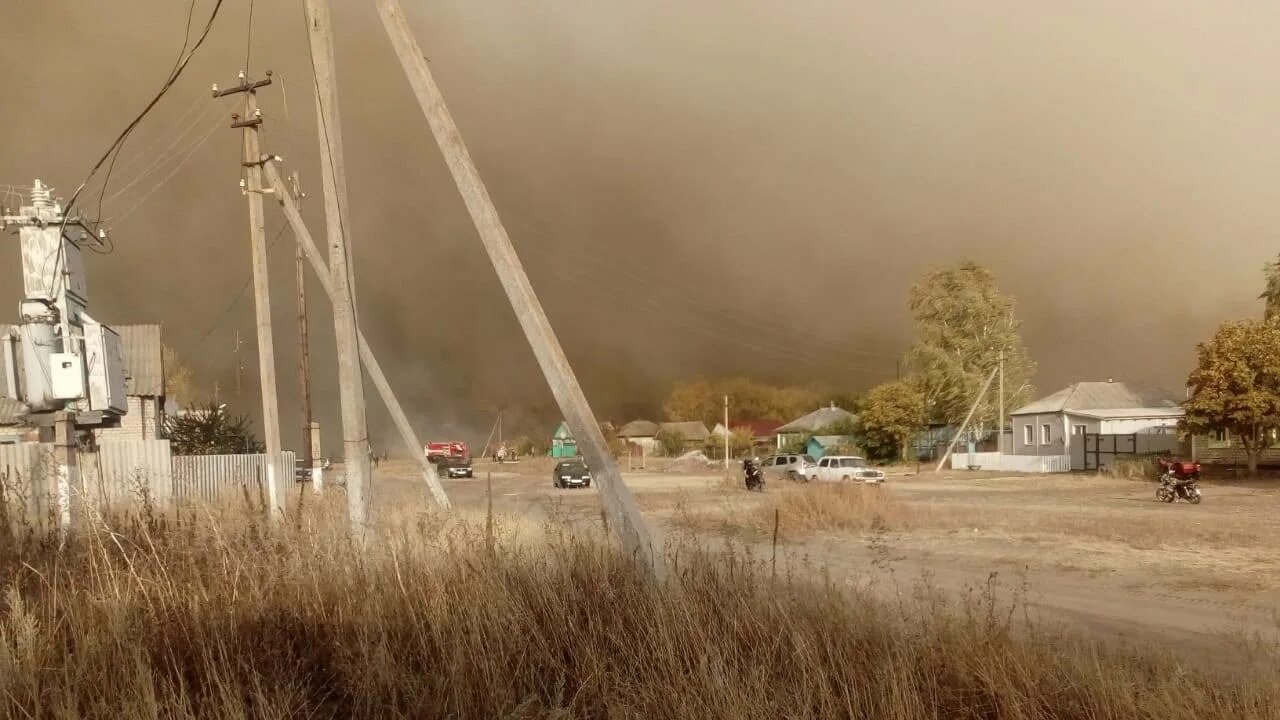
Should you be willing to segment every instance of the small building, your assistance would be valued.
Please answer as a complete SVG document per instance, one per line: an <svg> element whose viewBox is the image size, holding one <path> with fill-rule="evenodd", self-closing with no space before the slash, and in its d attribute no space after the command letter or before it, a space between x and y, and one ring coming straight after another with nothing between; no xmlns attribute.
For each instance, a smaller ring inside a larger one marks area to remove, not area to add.
<svg viewBox="0 0 1280 720"><path fill-rule="evenodd" d="M1073 445L1082 445L1085 434L1122 435L1175 435L1178 422L1184 413L1177 399L1162 391L1137 387L1110 380L1103 382L1078 382L1011 412L1013 435L1013 455L1073 455Z"/></svg>
<svg viewBox="0 0 1280 720"><path fill-rule="evenodd" d="M806 445L805 453L817 461L828 454L853 453L855 445L855 438L850 435L816 435L811 437Z"/></svg>
<svg viewBox="0 0 1280 720"><path fill-rule="evenodd" d="M578 456L578 447L566 423L562 421L558 426L552 436L549 456L555 458L570 458Z"/></svg>
<svg viewBox="0 0 1280 720"><path fill-rule="evenodd" d="M660 423L658 433L677 433L683 438L686 449L695 449L704 447L711 434L704 423L700 421L677 421Z"/></svg>
<svg viewBox="0 0 1280 720"><path fill-rule="evenodd" d="M775 432L776 442L776 447L780 449L789 442L800 439L806 435L811 435L838 424L856 422L857 416L852 413L837 407L832 403L829 407L821 408L776 428Z"/></svg>
<svg viewBox="0 0 1280 720"><path fill-rule="evenodd" d="M730 421L731 432L745 431L750 434L753 444L773 444L776 429L782 425L782 421L771 419L762 420ZM723 423L717 423L710 433L714 437L723 437L725 431Z"/></svg>
<svg viewBox="0 0 1280 720"><path fill-rule="evenodd" d="M626 423L618 432L618 437L629 444L640 448L647 453L652 453L656 446L656 436L659 430L658 423L641 419Z"/></svg>

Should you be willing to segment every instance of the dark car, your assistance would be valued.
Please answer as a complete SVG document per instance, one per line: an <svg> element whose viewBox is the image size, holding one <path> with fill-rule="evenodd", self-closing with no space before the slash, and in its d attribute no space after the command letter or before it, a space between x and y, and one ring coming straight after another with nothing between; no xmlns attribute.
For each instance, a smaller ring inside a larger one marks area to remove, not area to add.
<svg viewBox="0 0 1280 720"><path fill-rule="evenodd" d="M439 473L450 479L459 478L474 478L471 461L467 458L448 457L438 458L436 463Z"/></svg>
<svg viewBox="0 0 1280 720"><path fill-rule="evenodd" d="M553 470L553 485L557 488L580 487L589 487L591 483L591 475L583 460L566 460L558 463Z"/></svg>

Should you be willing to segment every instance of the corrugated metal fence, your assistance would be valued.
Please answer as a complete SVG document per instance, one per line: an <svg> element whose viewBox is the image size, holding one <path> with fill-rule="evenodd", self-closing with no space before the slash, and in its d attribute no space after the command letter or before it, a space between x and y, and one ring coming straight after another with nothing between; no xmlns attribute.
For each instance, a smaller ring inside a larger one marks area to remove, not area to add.
<svg viewBox="0 0 1280 720"><path fill-rule="evenodd" d="M172 456L168 440L120 440L101 443L96 452L82 452L79 457L81 497L99 505L140 502L145 496L158 507L196 502L213 502L247 494L253 502L259 502L265 492L267 455L263 454L235 455ZM56 462L52 443L0 444L0 492L12 508L20 507L33 516L47 515L56 505ZM286 488L293 484L295 452L280 453L278 474Z"/></svg>
<svg viewBox="0 0 1280 720"><path fill-rule="evenodd" d="M183 503L194 501L214 502L232 496L243 496L246 492L255 501L259 501L265 494L267 454L254 454L250 455L225 455L177 456L172 459L173 475L173 485L178 502ZM294 476L295 452L282 452L277 472L286 488L292 484Z"/></svg>

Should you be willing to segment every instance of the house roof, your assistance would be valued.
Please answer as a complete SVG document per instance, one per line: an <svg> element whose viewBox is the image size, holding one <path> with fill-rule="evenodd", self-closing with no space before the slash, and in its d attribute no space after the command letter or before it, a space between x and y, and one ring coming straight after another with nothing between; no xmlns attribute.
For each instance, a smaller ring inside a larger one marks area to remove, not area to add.
<svg viewBox="0 0 1280 720"><path fill-rule="evenodd" d="M833 405L828 407L821 408L802 417L776 428L775 433L796 433L813 432L829 426L838 422L856 420L856 415Z"/></svg>
<svg viewBox="0 0 1280 720"><path fill-rule="evenodd" d="M699 421L680 421L678 422L665 422L660 424L660 430L664 430L673 432L677 432L686 440L704 440L710 437L710 433L704 424Z"/></svg>
<svg viewBox="0 0 1280 720"><path fill-rule="evenodd" d="M627 438L652 437L656 435L659 429L659 424L646 420L634 420L625 424L617 433L619 437Z"/></svg>
<svg viewBox="0 0 1280 720"><path fill-rule="evenodd" d="M1122 419L1164 419L1181 418L1186 414L1182 407L1171 408L1160 407L1158 408L1096 409L1075 411L1070 414L1101 420Z"/></svg>
<svg viewBox="0 0 1280 720"><path fill-rule="evenodd" d="M778 420L770 419L765 419L761 420L751 420L736 422L731 422L731 427L735 430L744 428L749 430L752 437L761 437L772 435L782 423Z"/></svg>
<svg viewBox="0 0 1280 720"><path fill-rule="evenodd" d="M126 394L136 396L165 396L163 358L160 324L152 325L133 325L111 326L120 336L122 342L125 365L126 385Z"/></svg>
<svg viewBox="0 0 1280 720"><path fill-rule="evenodd" d="M27 412L28 408L22 403L17 400L11 398L0 396L0 426L6 426L19 425L23 424L23 417Z"/></svg>
<svg viewBox="0 0 1280 720"><path fill-rule="evenodd" d="M1120 382L1107 381L1103 382L1078 382L1016 410L1010 415L1020 415L1069 411L1080 414L1090 411L1116 410L1141 408L1166 410L1179 408L1179 403L1163 391L1135 386Z"/></svg>

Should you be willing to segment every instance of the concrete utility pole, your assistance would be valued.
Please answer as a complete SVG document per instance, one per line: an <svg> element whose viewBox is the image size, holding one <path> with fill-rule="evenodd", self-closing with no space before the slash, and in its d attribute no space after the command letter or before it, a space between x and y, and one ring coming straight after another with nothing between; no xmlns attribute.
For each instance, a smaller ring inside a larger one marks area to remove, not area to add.
<svg viewBox="0 0 1280 720"><path fill-rule="evenodd" d="M969 423L981 402L986 396L988 390L997 373L998 368L994 368L987 377L965 419L948 446L947 450L935 469L936 472L940 471L950 456L957 441Z"/></svg>
<svg viewBox="0 0 1280 720"><path fill-rule="evenodd" d="M528 278L456 126L397 0L375 0L382 22L495 269L542 370L574 437L584 452L599 488L609 525L618 534L627 553L644 560L658 579L665 575L661 557L653 547L650 532L620 474L596 420Z"/></svg>
<svg viewBox="0 0 1280 720"><path fill-rule="evenodd" d="M1004 450L1005 399L1004 394L1005 374L1004 370L1005 356L1004 350L1002 349L999 356L999 381L998 400L999 410L998 441L997 445L999 454L1003 454Z"/></svg>
<svg viewBox="0 0 1280 720"><path fill-rule="evenodd" d="M313 491L318 494L323 493L323 480L314 461L311 390L309 347L308 313L306 297L305 262L304 253L299 243L295 250L295 280L297 292L299 341L299 364L302 417L302 450L303 466L311 476ZM291 195L297 203L305 196L301 191L298 173L294 171L291 176Z"/></svg>
<svg viewBox="0 0 1280 720"><path fill-rule="evenodd" d="M219 98L234 94L245 94L245 114L243 118L233 115L232 128L243 131L243 191L248 199L259 368L263 409L264 436L267 455L267 480L270 515L273 519L282 519L285 509L280 462L282 447L279 420L266 243L262 194L272 191L263 188L262 167L272 159L261 154L258 131L263 121L256 100L256 89L272 84L270 70L263 80L251 81L244 72L240 73L237 86L221 91L214 85L213 96Z"/></svg>
<svg viewBox="0 0 1280 720"><path fill-rule="evenodd" d="M450 508L450 502L440 482L434 465L426 460L423 445L416 436L408 419L392 390L388 381L362 332L357 328L360 358L376 389L383 400L411 456L418 461L425 480L435 499L444 508ZM303 221L296 203L285 189L283 181L275 168L269 165L264 168L268 181L276 191L276 195L301 247L311 263L320 284L327 297L336 304L334 285L323 256L315 244L313 237Z"/></svg>
<svg viewBox="0 0 1280 720"><path fill-rule="evenodd" d="M344 459L349 515L353 533L363 536L369 525L371 469L366 410L360 361L353 267L347 243L349 229L346 223L347 201L344 164L335 72L335 54L333 42L329 0L305 0L305 9L316 92L326 227L330 256L328 269L331 274L333 309L338 359L341 412L344 442ZM423 455L421 446L416 454Z"/></svg>
<svg viewBox="0 0 1280 720"><path fill-rule="evenodd" d="M724 430L725 434L724 441L725 454L724 467L727 476L729 470L730 452L730 442L729 415L729 397L726 393L724 396Z"/></svg>

